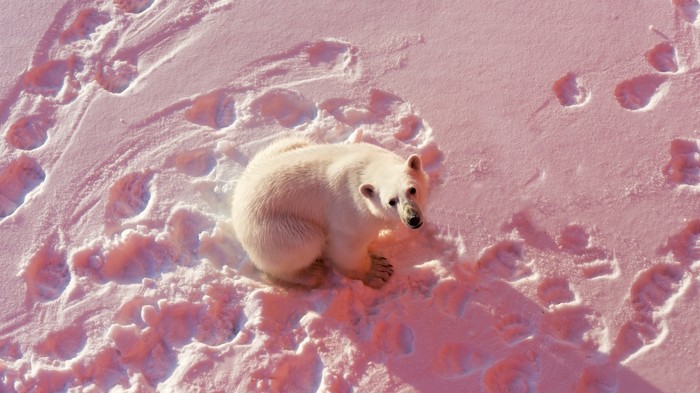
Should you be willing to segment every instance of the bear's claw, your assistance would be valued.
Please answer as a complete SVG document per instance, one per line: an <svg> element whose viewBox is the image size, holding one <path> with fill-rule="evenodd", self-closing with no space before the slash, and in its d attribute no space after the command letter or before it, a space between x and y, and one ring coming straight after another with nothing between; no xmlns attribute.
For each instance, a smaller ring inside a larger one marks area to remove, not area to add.
<svg viewBox="0 0 700 393"><path fill-rule="evenodd" d="M370 255L371 261L371 267L369 271L362 280L364 284L372 288L377 289L385 285L393 274L394 270L393 267L386 258L374 255Z"/></svg>

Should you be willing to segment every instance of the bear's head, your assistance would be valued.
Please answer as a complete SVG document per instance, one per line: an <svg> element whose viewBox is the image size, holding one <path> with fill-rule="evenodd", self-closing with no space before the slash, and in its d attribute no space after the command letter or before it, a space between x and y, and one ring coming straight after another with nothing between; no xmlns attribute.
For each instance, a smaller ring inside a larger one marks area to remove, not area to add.
<svg viewBox="0 0 700 393"><path fill-rule="evenodd" d="M369 209L376 217L386 221L401 221L408 227L414 229L420 228L423 223L423 209L427 201L428 191L428 177L423 168L419 155L413 154L405 161L400 161L389 163L385 162L369 171L373 173L369 181L360 185L359 191L366 201Z"/></svg>

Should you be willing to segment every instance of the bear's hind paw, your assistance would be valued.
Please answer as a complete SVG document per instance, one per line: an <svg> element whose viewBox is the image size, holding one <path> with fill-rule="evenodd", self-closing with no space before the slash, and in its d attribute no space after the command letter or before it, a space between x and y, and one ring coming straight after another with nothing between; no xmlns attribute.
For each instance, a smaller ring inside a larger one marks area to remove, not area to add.
<svg viewBox="0 0 700 393"><path fill-rule="evenodd" d="M374 289L378 289L385 285L394 272L393 267L386 258L375 255L370 255L371 261L371 267L369 271L362 280L364 284Z"/></svg>
<svg viewBox="0 0 700 393"><path fill-rule="evenodd" d="M297 283L310 288L314 288L318 287L323 284L324 281L329 269L325 264L323 260L317 259L308 267L299 272L296 279Z"/></svg>

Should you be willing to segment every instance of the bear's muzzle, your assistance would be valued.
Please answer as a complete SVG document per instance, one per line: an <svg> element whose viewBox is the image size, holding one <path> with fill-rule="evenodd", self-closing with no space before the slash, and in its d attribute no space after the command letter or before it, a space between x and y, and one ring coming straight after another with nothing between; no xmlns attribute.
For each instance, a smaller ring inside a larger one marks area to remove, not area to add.
<svg viewBox="0 0 700 393"><path fill-rule="evenodd" d="M422 215L420 210L417 205L413 201L409 201L404 205L400 215L403 223L408 227L412 229L419 229L422 225Z"/></svg>
<svg viewBox="0 0 700 393"><path fill-rule="evenodd" d="M422 227L422 221L420 217L420 216L415 215L417 216L414 216L410 217L407 223L409 227L413 229L418 229L421 225Z"/></svg>

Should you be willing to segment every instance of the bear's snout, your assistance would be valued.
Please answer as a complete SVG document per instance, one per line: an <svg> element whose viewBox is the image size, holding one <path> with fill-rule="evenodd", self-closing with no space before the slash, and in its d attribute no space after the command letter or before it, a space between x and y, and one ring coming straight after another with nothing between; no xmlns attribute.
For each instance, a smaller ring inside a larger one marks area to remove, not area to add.
<svg viewBox="0 0 700 393"><path fill-rule="evenodd" d="M408 201L403 207L400 214L401 218L405 225L412 229L419 229L422 225L422 217L421 211L417 205L414 201Z"/></svg>
<svg viewBox="0 0 700 393"><path fill-rule="evenodd" d="M422 221L420 217L421 216L416 215L409 217L409 218L407 222L408 226L413 229L417 229L421 227L422 225Z"/></svg>

